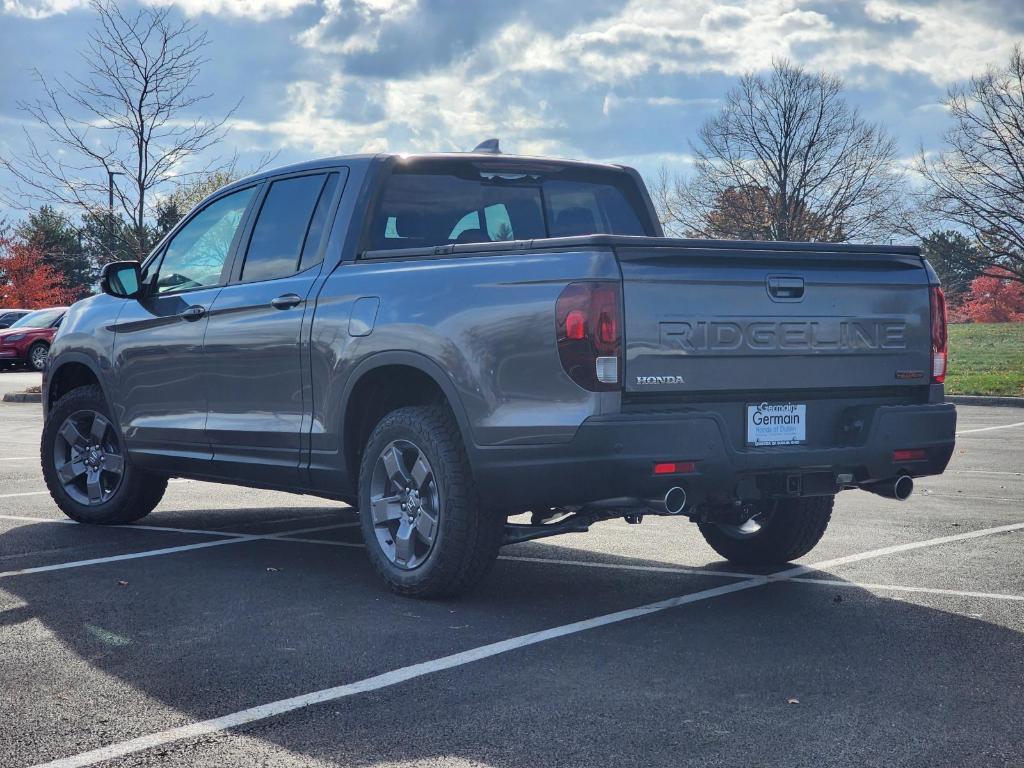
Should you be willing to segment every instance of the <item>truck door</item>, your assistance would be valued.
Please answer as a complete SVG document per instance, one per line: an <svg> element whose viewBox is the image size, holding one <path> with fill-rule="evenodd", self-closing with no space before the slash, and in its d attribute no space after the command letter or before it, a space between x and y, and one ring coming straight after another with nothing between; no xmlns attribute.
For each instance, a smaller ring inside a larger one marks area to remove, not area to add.
<svg viewBox="0 0 1024 768"><path fill-rule="evenodd" d="M304 318L313 315L307 300L320 271L332 212L345 180L345 169L333 169L276 178L267 186L250 229L243 238L229 284L219 293L210 311L203 348L209 393L206 435L213 449L215 466L235 477L288 483L298 478L304 425L309 409L308 352L302 330Z"/></svg>

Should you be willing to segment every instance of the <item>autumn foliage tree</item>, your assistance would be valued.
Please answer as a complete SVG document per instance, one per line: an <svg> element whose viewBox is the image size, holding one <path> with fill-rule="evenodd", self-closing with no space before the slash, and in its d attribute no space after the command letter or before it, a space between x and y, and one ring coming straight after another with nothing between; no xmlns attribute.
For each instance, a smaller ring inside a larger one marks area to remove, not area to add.
<svg viewBox="0 0 1024 768"><path fill-rule="evenodd" d="M1011 271L997 268L973 280L968 298L958 307L957 315L959 319L982 323L1024 322L1024 285Z"/></svg>
<svg viewBox="0 0 1024 768"><path fill-rule="evenodd" d="M63 275L54 267L47 263L44 251L36 243L0 238L0 307L32 309L63 305L75 301L76 291L65 284Z"/></svg>

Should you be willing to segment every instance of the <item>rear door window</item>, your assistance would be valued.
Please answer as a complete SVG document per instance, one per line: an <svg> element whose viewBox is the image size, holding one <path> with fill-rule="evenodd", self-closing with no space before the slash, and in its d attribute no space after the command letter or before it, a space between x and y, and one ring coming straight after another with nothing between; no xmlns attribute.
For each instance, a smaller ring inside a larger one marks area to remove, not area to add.
<svg viewBox="0 0 1024 768"><path fill-rule="evenodd" d="M331 227L330 215L335 195L340 179L339 173L334 172L329 174L320 194L318 203L304 241L300 258L299 271L303 271L323 261L323 240L329 234Z"/></svg>
<svg viewBox="0 0 1024 768"><path fill-rule="evenodd" d="M622 171L551 165L534 169L507 164L493 167L470 161L418 161L396 168L386 182L372 221L371 249L415 248L449 244L480 243L592 234L653 235L647 211L632 178Z"/></svg>
<svg viewBox="0 0 1024 768"><path fill-rule="evenodd" d="M240 279L246 282L267 280L290 276L298 271L303 248L313 215L325 183L326 173L282 179L272 182L264 200L252 231Z"/></svg>

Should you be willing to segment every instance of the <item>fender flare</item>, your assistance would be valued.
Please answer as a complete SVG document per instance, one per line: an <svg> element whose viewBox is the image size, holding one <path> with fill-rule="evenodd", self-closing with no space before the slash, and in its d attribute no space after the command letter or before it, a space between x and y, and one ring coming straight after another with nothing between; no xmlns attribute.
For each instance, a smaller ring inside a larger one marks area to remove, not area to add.
<svg viewBox="0 0 1024 768"><path fill-rule="evenodd" d="M469 420L455 384L445 370L430 358L420 353L409 351L396 350L373 353L359 362L351 371L342 394L341 423L338 435L344 435L346 417L352 392L365 375L384 366L395 365L403 365L418 369L432 379L438 386L444 395L456 419L470 463L473 465L476 451Z"/></svg>
<svg viewBox="0 0 1024 768"><path fill-rule="evenodd" d="M56 373L63 367L71 363L81 364L88 368L98 382L108 407L113 411L112 402L105 377L101 375L99 367L95 359L83 352L70 351L61 353L55 364L51 368L52 358L48 362L43 389L43 406L44 416L49 412L49 390ZM115 426L120 433L120 425L115 421Z"/></svg>

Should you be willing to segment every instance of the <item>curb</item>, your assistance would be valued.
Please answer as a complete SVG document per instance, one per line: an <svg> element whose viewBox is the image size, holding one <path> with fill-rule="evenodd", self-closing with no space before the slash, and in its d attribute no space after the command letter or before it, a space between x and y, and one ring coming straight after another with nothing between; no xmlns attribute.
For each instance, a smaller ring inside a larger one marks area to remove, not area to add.
<svg viewBox="0 0 1024 768"><path fill-rule="evenodd" d="M3 397L3 402L41 403L41 393L6 393Z"/></svg>
<svg viewBox="0 0 1024 768"><path fill-rule="evenodd" d="M962 405L970 405L991 406L1014 407L1024 408L1024 397L986 396L952 395L945 397L946 402Z"/></svg>

